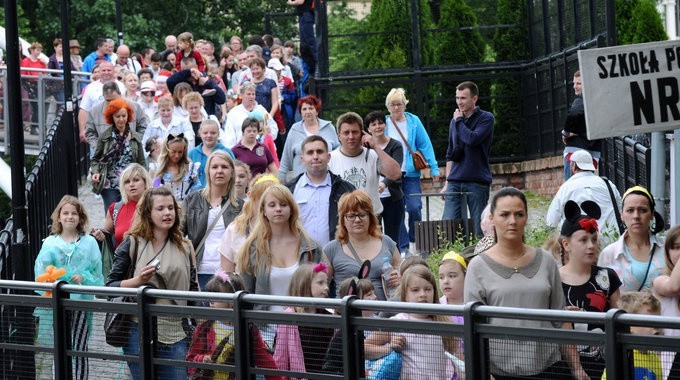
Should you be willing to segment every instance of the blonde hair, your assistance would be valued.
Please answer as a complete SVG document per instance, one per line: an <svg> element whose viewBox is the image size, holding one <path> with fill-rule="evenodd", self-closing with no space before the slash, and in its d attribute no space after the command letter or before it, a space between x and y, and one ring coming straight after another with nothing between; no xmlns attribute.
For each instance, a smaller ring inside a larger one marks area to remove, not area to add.
<svg viewBox="0 0 680 380"><path fill-rule="evenodd" d="M250 180L248 199L244 205L241 213L234 219L233 223L235 223L236 231L243 236L247 236L247 230L251 222L255 221L259 212L260 201L264 192L271 186L277 183L276 181L266 180L258 182L259 178L263 176L261 174Z"/></svg>
<svg viewBox="0 0 680 380"><path fill-rule="evenodd" d="M152 181L147 170L141 165L137 163L132 163L126 167L121 174L119 182L119 187L121 195L122 200L125 204L129 201L127 193L124 190L124 185L128 182L132 180L135 176L139 176L144 182L145 186L144 190L149 189L152 185Z"/></svg>
<svg viewBox="0 0 680 380"><path fill-rule="evenodd" d="M170 144L178 142L183 142L184 146L183 151L183 155L178 164L178 173L173 179L173 181L178 181L182 179L189 170L190 162L188 155L188 142L186 137L170 139L170 135L168 137L162 146L161 153L158 160L158 168L154 175L158 178L161 178L167 171L169 164L169 152Z"/></svg>
<svg viewBox="0 0 680 380"><path fill-rule="evenodd" d="M245 242L239 252L237 261L240 272L249 273L257 273L259 269L259 265L264 264L268 271L271 266L272 255L269 243L272 233L271 226L269 221L265 214L265 204L270 196L274 197L278 201L287 204L290 209L290 215L288 223L289 229L300 242L300 244L311 241L311 239L304 230L299 220L299 209L289 189L281 184L275 184L268 187L263 193L259 202L259 207L257 221L253 229ZM251 250L255 253L254 261L250 259Z"/></svg>
<svg viewBox="0 0 680 380"><path fill-rule="evenodd" d="M164 96L159 98L158 103L158 109L165 108L173 109L174 106L174 102L172 98L167 96Z"/></svg>
<svg viewBox="0 0 680 380"><path fill-rule="evenodd" d="M635 314L639 314L645 306L649 307L651 312L655 314L660 314L661 308L660 301L649 291L639 291L635 292L622 292L617 302L617 306L628 313Z"/></svg>
<svg viewBox="0 0 680 380"><path fill-rule="evenodd" d="M193 91L184 95L184 96L181 100L181 102L182 108L187 109L189 101L190 102L195 102L199 103L201 107L203 107L205 103L203 97L197 92Z"/></svg>
<svg viewBox="0 0 680 380"><path fill-rule="evenodd" d="M211 191L211 181L209 172L211 163L214 158L221 158L226 161L231 168L232 173L227 185L227 190L228 202L235 207L237 207L239 203L234 191L235 175L235 166L234 161L227 151L220 150L216 150L207 158L205 169L206 185L202 191L202 195L209 204L212 196Z"/></svg>
<svg viewBox="0 0 680 380"><path fill-rule="evenodd" d="M73 205L78 213L79 221L76 229L79 234L84 234L89 224L89 218L85 208L78 198L70 195L64 195L56 207L51 216L52 223L51 230L52 234L61 234L63 231L63 227L59 219L62 208L66 205Z"/></svg>
<svg viewBox="0 0 680 380"><path fill-rule="evenodd" d="M402 88L392 88L386 97L385 104L386 107L389 107L389 104L396 100L400 101L401 102L406 106L409 102L405 95L405 90Z"/></svg>

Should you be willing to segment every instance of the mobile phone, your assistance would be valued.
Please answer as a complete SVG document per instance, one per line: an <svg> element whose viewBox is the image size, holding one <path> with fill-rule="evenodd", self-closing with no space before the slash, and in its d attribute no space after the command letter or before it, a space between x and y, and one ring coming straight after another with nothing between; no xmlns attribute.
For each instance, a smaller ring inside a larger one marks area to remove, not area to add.
<svg viewBox="0 0 680 380"><path fill-rule="evenodd" d="M156 271L158 271L160 268L160 260L157 258L153 260L148 264L154 266Z"/></svg>

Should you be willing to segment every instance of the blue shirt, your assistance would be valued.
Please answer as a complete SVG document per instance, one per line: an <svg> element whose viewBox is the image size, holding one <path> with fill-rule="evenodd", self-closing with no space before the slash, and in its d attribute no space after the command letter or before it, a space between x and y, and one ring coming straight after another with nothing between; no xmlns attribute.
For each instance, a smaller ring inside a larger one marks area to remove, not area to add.
<svg viewBox="0 0 680 380"><path fill-rule="evenodd" d="M205 176L205 170L207 163L208 156L202 151L203 142L196 147L189 152L188 155L189 159L193 162L199 162L200 164L198 176L198 181L201 185L196 190L202 189L206 186L207 182ZM228 148L222 144L218 142L215 147L214 151L219 150L226 151L234 160L235 158L233 152ZM235 175L233 172L231 176Z"/></svg>
<svg viewBox="0 0 680 380"><path fill-rule="evenodd" d="M323 246L329 242L329 205L332 187L330 174L327 175L324 181L320 184L311 183L307 175L303 174L297 183L294 192L294 198L300 209L300 214L304 228L307 231L311 238Z"/></svg>

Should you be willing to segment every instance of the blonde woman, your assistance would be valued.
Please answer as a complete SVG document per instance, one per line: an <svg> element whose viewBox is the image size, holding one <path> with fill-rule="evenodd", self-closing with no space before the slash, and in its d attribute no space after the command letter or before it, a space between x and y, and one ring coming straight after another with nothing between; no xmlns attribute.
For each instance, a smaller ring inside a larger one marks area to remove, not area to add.
<svg viewBox="0 0 680 380"><path fill-rule="evenodd" d="M186 196L202 187L198 174L200 166L199 162L194 163L189 160L187 150L188 142L182 133L177 135L169 134L167 140L163 145L157 168L150 169L154 177L153 187L165 186L171 189L178 201L184 200Z"/></svg>

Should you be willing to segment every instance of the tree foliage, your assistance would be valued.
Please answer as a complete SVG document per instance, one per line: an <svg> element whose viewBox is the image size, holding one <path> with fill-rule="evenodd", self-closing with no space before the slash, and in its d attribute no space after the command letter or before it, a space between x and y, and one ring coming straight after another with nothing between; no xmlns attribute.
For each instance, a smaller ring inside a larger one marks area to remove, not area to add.
<svg viewBox="0 0 680 380"><path fill-rule="evenodd" d="M666 40L668 37L664 29L664 24L662 19L656 8L656 2L653 0L616 0L616 23L617 43L622 45Z"/></svg>
<svg viewBox="0 0 680 380"><path fill-rule="evenodd" d="M444 0L441 4L440 11L441 17L437 26L439 30L436 35L437 43L436 48L435 63L440 65L447 64L472 64L482 62L483 60L486 43L477 29L474 29L478 24L474 13L464 0Z"/></svg>

